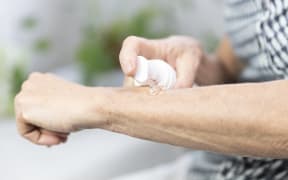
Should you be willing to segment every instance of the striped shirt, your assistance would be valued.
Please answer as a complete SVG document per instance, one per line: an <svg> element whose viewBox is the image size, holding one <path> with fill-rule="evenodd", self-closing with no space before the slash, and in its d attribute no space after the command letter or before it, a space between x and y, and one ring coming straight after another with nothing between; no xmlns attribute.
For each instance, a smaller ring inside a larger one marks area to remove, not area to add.
<svg viewBox="0 0 288 180"><path fill-rule="evenodd" d="M242 73L241 78L242 81L260 81L282 79L288 78L288 0L226 0L226 8L225 12L226 26L227 31L236 54L246 65L246 67ZM223 167L221 173L219 173L218 179L225 180L283 180L288 179L288 160L272 159L265 159L241 157L237 158L227 158L222 165Z"/></svg>
<svg viewBox="0 0 288 180"><path fill-rule="evenodd" d="M227 3L225 14L226 24L226 28L236 53L247 65L246 68L242 74L242 78L246 81L252 81L280 79L288 78L288 70L286 67L288 64L288 53L287 49L288 41L288 13L287 15L288 4L288 0L226 0L226 5Z"/></svg>

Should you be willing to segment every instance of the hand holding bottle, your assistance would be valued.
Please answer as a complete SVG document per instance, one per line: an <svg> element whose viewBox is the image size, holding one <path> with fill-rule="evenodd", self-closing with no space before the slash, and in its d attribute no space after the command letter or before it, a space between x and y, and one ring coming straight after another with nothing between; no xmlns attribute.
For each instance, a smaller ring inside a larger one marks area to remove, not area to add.
<svg viewBox="0 0 288 180"><path fill-rule="evenodd" d="M194 83L195 77L199 66L203 58L204 54L202 49L197 41L192 38L188 37L180 36L174 36L169 38L157 40L150 40L133 36L126 39L123 43L122 49L120 53L120 61L123 72L128 76L134 77L136 73L137 69L137 56L143 56L148 59L161 59L163 60L176 70L176 74L177 78L176 81L175 88L187 88L191 87Z"/></svg>

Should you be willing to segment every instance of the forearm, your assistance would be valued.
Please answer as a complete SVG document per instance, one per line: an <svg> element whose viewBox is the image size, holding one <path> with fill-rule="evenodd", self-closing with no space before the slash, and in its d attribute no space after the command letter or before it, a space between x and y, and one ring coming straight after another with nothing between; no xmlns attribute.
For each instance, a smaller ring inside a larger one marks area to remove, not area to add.
<svg viewBox="0 0 288 180"><path fill-rule="evenodd" d="M288 89L288 84L284 81L278 81L277 82L250 84L228 85L214 86L188 89L165 91L156 96L151 96L146 88L126 89L106 89L106 97L110 98L101 108L104 117L109 121L109 125L104 127L105 129L121 133L140 138L203 150L232 154L274 157L287 157L288 153L287 149L288 135L288 109L287 105L288 100L285 96Z"/></svg>

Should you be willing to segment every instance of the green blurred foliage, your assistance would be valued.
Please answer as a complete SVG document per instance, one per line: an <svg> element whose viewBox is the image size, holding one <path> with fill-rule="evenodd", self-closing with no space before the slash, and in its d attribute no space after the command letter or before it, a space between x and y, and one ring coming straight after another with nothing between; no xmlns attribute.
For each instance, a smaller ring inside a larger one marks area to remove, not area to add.
<svg viewBox="0 0 288 180"><path fill-rule="evenodd" d="M26 71L23 67L23 65L19 64L18 64L14 67L13 68L11 73L11 77L10 81L13 82L10 89L11 95L11 97L13 97L21 90L21 86L23 82L27 79L27 75L28 76Z"/></svg>
<svg viewBox="0 0 288 180"><path fill-rule="evenodd" d="M81 67L83 78L83 83L87 85L93 85L94 83L95 76L103 72L111 70L119 67L118 60L118 56L123 40L128 36L132 35L144 37L149 38L158 38L163 37L169 34L168 28L163 28L163 30L152 30L152 23L154 22L154 18L161 15L157 11L150 7L143 9L130 19L118 19L114 21L107 26L101 27L97 27L90 25L85 29L84 34L84 38L77 52L77 61Z"/></svg>
<svg viewBox="0 0 288 180"><path fill-rule="evenodd" d="M12 82L10 89L10 99L9 103L7 107L7 113L10 114L8 115L13 114L14 110L14 97L20 92L22 84L27 78L28 76L28 74L25 68L23 67L26 67L22 64L17 64L17 65L13 67L12 72L11 70L10 82Z"/></svg>
<svg viewBox="0 0 288 180"><path fill-rule="evenodd" d="M3 97L1 98L0 96L0 98L2 105L0 108L0 112L5 114L0 114L0 116L2 115L9 116L13 114L14 104L14 98L19 91L20 91L21 87L22 84L27 77L28 75L26 62L27 64L27 58L25 53L21 53L17 51L14 52L14 57L9 56L8 53L12 53L6 49L0 49L0 84L3 84L3 88L1 92Z"/></svg>
<svg viewBox="0 0 288 180"><path fill-rule="evenodd" d="M40 53L47 52L50 48L51 44L49 40L49 39L44 38L41 38L37 39L34 43L34 50L37 52L42 52Z"/></svg>
<svg viewBox="0 0 288 180"><path fill-rule="evenodd" d="M29 16L27 17L25 17L21 22L21 27L24 29L31 30L36 28L38 24L38 22L35 17Z"/></svg>

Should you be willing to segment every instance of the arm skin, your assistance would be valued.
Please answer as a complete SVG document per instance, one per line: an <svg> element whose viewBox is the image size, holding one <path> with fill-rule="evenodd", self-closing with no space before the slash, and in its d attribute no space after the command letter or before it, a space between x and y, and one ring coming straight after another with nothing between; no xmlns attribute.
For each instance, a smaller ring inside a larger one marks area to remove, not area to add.
<svg viewBox="0 0 288 180"><path fill-rule="evenodd" d="M191 148L211 151L229 154L270 157L278 157L282 158L288 156L288 113L286 105L288 101L284 94L288 89L288 83L284 81L277 81L266 83L256 83L229 85L208 86L199 88L176 90L164 92L158 96L150 96L137 90L128 89L124 90L113 90L111 97L116 103L108 106L107 111L109 115L110 125L107 129L137 137ZM196 78L196 82L202 85L210 85L236 82L239 74L244 66L235 55L228 38L224 37L221 42L215 55L203 59L200 65ZM123 85L129 85L127 78Z"/></svg>
<svg viewBox="0 0 288 180"><path fill-rule="evenodd" d="M228 85L210 85L234 81L242 67L233 54L232 49L227 40L223 40L218 52L213 61L208 60L200 65L199 69L206 67L206 72L212 72L215 76L210 75L209 78L203 79L202 83L211 86L164 91L155 96L150 95L148 88L91 88L64 81L52 75L34 74L23 84L22 89L15 101L18 129L22 136L37 144L44 145L54 145L65 141L68 133L87 128L100 128L136 137L164 143L227 154L281 158L288 158L288 96L286 96L288 89L288 82L283 80L263 83L252 83Z"/></svg>
<svg viewBox="0 0 288 180"><path fill-rule="evenodd" d="M196 149L205 150L227 154L231 154L266 157L274 157L279 158L288 157L288 98L286 95L288 88L288 82L284 81L274 81L276 82L212 86L187 89L182 89L166 91L156 96L149 95L148 90L144 88L112 89L105 89L106 96L110 98L101 108L102 115L109 123L104 129L125 134L136 137Z"/></svg>

